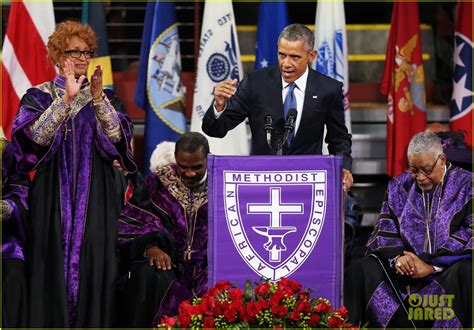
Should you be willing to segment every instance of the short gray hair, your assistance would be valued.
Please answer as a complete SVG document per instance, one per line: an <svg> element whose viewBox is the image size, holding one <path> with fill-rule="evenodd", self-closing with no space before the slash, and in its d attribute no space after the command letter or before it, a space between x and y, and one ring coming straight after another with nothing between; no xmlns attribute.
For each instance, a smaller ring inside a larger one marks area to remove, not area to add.
<svg viewBox="0 0 474 330"><path fill-rule="evenodd" d="M407 153L407 157L411 157L414 154L432 154L436 157L443 153L442 143L439 137L435 133L429 132L421 132L414 135L411 140L408 146Z"/></svg>
<svg viewBox="0 0 474 330"><path fill-rule="evenodd" d="M314 48L314 34L309 28L302 24L291 24L286 26L280 34L278 39L278 43L280 43L280 40L283 39L290 41L298 41L302 40L305 44L308 52L311 52Z"/></svg>

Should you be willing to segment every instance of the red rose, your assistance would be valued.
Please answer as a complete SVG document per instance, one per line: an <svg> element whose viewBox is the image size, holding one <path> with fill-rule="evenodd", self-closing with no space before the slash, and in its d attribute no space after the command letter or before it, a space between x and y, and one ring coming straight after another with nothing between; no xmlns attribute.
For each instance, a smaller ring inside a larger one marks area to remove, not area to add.
<svg viewBox="0 0 474 330"><path fill-rule="evenodd" d="M210 317L205 317L203 321L203 327L206 328L215 328L215 325L214 318Z"/></svg>
<svg viewBox="0 0 474 330"><path fill-rule="evenodd" d="M297 303L295 310L298 314L301 313L309 314L311 311L311 305L309 301L301 301Z"/></svg>
<svg viewBox="0 0 474 330"><path fill-rule="evenodd" d="M190 310L192 307L190 301L186 300L179 305L179 309L178 310L180 315L183 315L190 316Z"/></svg>
<svg viewBox="0 0 474 330"><path fill-rule="evenodd" d="M176 326L175 325L177 320L176 317L169 317L165 315L161 320L160 324L165 324L170 327Z"/></svg>
<svg viewBox="0 0 474 330"><path fill-rule="evenodd" d="M293 296L294 292L292 288L290 286L280 285L280 282L279 284L276 292L279 292L285 297Z"/></svg>
<svg viewBox="0 0 474 330"><path fill-rule="evenodd" d="M278 283L278 288L287 288L291 289L292 293L297 292L301 290L301 285L300 283L290 279L282 277Z"/></svg>
<svg viewBox="0 0 474 330"><path fill-rule="evenodd" d="M266 296L270 288L270 286L267 282L259 284L254 290L254 293L256 297L259 296Z"/></svg>
<svg viewBox="0 0 474 330"><path fill-rule="evenodd" d="M231 300L240 300L243 296L243 291L239 288L234 288L230 290L228 296Z"/></svg>
<svg viewBox="0 0 474 330"><path fill-rule="evenodd" d="M261 305L253 301L248 303L246 308L246 312L251 319L255 318L255 317L261 310Z"/></svg>
<svg viewBox="0 0 474 330"><path fill-rule="evenodd" d="M276 306L272 308L272 315L277 318L281 318L285 316L287 314L288 310L289 309L285 306Z"/></svg>
<svg viewBox="0 0 474 330"><path fill-rule="evenodd" d="M218 289L220 291L224 291L230 289L231 285L232 285L230 281L222 281L218 283L214 286L214 287Z"/></svg>
<svg viewBox="0 0 474 330"><path fill-rule="evenodd" d="M223 315L226 308L227 308L228 302L220 301L216 301L215 303L214 314L215 316L219 316Z"/></svg>
<svg viewBox="0 0 474 330"><path fill-rule="evenodd" d="M277 305L279 305L282 300L283 300L284 296L284 295L281 291L277 291L270 297L269 302L271 307L272 305L272 308Z"/></svg>
<svg viewBox="0 0 474 330"><path fill-rule="evenodd" d="M189 308L189 315L192 316L197 316L203 314L203 313L202 309L200 305L194 305Z"/></svg>
<svg viewBox="0 0 474 330"><path fill-rule="evenodd" d="M330 318L329 316L328 323L329 327L334 328L340 328L344 323L342 319L340 317L336 316L331 316Z"/></svg>
<svg viewBox="0 0 474 330"><path fill-rule="evenodd" d="M260 304L261 310L264 310L270 307L270 303L266 300L264 299L260 299L258 302L259 306Z"/></svg>
<svg viewBox="0 0 474 330"><path fill-rule="evenodd" d="M201 303L201 308L203 312L203 314L208 315L213 315L213 311L215 306L215 301L214 297L210 296L206 296L202 298Z"/></svg>
<svg viewBox="0 0 474 330"><path fill-rule="evenodd" d="M314 326L318 324L320 320L320 318L318 314L313 314L308 322L309 327L310 326Z"/></svg>
<svg viewBox="0 0 474 330"><path fill-rule="evenodd" d="M321 313L325 313L329 312L330 308L328 307L330 307L325 301L321 301L317 303L315 307L315 311Z"/></svg>
<svg viewBox="0 0 474 330"><path fill-rule="evenodd" d="M302 291L298 293L298 300L309 300L309 295L310 295L308 291L306 290L304 291Z"/></svg>
<svg viewBox="0 0 474 330"><path fill-rule="evenodd" d="M236 320L237 315L237 311L234 309L230 307L224 311L224 316L227 321L232 323L233 322Z"/></svg>
<svg viewBox="0 0 474 330"><path fill-rule="evenodd" d="M299 313L298 313L295 311L293 311L289 316L290 320L297 321L298 321L300 317Z"/></svg>
<svg viewBox="0 0 474 330"><path fill-rule="evenodd" d="M190 317L186 315L179 315L177 318L177 320L179 324L182 328L186 328L190 326L191 321Z"/></svg>
<svg viewBox="0 0 474 330"><path fill-rule="evenodd" d="M348 311L346 307L345 306L341 306L336 312L344 319L347 319L348 317Z"/></svg>

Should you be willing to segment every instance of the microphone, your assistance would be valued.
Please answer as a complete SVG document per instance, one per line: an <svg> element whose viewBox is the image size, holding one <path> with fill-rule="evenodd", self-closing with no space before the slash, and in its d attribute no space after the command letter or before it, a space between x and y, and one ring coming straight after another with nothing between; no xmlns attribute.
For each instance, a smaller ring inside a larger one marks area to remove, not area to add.
<svg viewBox="0 0 474 330"><path fill-rule="evenodd" d="M284 130L283 139L282 143L286 143L288 139L288 138L293 131L294 129L297 116L298 113L296 109L292 108L288 110L288 113L287 118L285 122Z"/></svg>
<svg viewBox="0 0 474 330"><path fill-rule="evenodd" d="M271 137L273 129L273 119L271 115L269 113L265 118L265 122L264 129L266 133L266 137L267 143L268 144L270 148L272 148Z"/></svg>

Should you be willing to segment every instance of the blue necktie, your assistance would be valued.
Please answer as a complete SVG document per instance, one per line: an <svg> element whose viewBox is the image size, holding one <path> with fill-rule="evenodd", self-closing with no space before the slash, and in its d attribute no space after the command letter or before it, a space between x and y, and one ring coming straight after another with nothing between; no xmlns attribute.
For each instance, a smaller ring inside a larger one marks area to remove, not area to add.
<svg viewBox="0 0 474 330"><path fill-rule="evenodd" d="M296 98L294 94L294 89L298 87L295 83L291 83L285 88L288 88L288 92L285 98L283 106L284 110L284 116L286 122L288 114L288 113L291 108L296 109L297 107ZM290 134L288 138L288 146L290 146L292 140L294 135L294 129Z"/></svg>

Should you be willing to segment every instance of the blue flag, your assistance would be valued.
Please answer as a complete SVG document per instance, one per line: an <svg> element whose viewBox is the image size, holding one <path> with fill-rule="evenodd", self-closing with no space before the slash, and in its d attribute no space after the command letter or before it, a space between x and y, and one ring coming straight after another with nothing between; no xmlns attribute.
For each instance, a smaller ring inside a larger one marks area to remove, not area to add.
<svg viewBox="0 0 474 330"><path fill-rule="evenodd" d="M287 2L261 2L259 8L259 13L257 31L256 56L255 68L258 69L278 64L278 58L277 54L278 50L278 38L280 33L288 24Z"/></svg>
<svg viewBox="0 0 474 330"><path fill-rule="evenodd" d="M174 141L186 131L186 123L183 85L181 79L181 64L178 32L174 2L148 2L147 4L140 56L139 74L136 88L135 103L146 111L145 132L145 145L144 170L148 173L150 156L158 143L165 141Z"/></svg>

